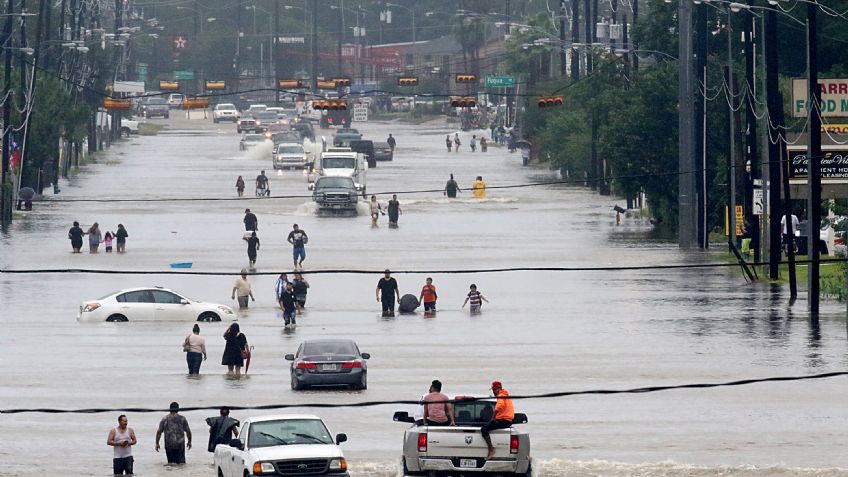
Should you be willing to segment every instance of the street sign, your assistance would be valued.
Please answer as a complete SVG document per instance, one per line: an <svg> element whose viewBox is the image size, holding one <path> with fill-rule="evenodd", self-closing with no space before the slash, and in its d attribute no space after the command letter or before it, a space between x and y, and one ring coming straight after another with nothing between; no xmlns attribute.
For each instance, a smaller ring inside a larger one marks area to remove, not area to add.
<svg viewBox="0 0 848 477"><path fill-rule="evenodd" d="M178 70L173 72L173 79L178 80L194 80L194 72L187 70Z"/></svg>
<svg viewBox="0 0 848 477"><path fill-rule="evenodd" d="M735 228L736 236L742 236L744 232L743 231L744 220L743 205L735 205Z"/></svg>
<svg viewBox="0 0 848 477"><path fill-rule="evenodd" d="M515 81L514 77L510 76L487 76L485 80L485 87L512 87L515 85Z"/></svg>
<svg viewBox="0 0 848 477"><path fill-rule="evenodd" d="M764 207L764 189L753 189L753 204L752 211L754 215L763 215Z"/></svg>
<svg viewBox="0 0 848 477"><path fill-rule="evenodd" d="M368 122L368 104L355 104L353 112L353 121L360 122Z"/></svg>

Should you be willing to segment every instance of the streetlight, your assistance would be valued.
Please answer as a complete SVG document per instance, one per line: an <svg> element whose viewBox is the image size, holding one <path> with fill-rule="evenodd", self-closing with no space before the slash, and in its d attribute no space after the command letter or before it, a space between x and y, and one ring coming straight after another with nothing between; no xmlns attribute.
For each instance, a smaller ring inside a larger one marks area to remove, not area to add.
<svg viewBox="0 0 848 477"><path fill-rule="evenodd" d="M416 43L416 20L415 11L414 7L411 8L396 4L387 2L385 5L388 7L400 8L411 12L412 18L412 40L413 44Z"/></svg>

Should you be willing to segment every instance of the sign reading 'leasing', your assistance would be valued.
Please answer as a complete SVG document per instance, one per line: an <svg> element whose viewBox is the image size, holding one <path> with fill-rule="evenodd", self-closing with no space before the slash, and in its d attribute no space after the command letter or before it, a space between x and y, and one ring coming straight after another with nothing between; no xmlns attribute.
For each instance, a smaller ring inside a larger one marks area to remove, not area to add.
<svg viewBox="0 0 848 477"><path fill-rule="evenodd" d="M821 168L821 178L848 178L848 147L842 147L838 149L822 151ZM808 175L808 162L806 149L802 150L789 150L788 152L791 163L790 174L790 178L806 178Z"/></svg>
<svg viewBox="0 0 848 477"><path fill-rule="evenodd" d="M821 103L822 116L829 117L848 117L848 79L818 79L820 84L822 105ZM807 104L808 100L807 79L793 79L793 93L792 104L793 116L798 117L803 117L807 116Z"/></svg>

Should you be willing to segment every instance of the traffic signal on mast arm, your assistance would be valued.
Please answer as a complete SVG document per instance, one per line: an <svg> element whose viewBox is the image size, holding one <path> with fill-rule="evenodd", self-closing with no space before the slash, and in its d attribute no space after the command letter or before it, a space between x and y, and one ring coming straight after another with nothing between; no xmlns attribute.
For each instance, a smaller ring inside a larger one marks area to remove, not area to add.
<svg viewBox="0 0 848 477"><path fill-rule="evenodd" d="M347 100L323 100L321 101L314 101L312 105L312 109L323 110L347 110Z"/></svg>
<svg viewBox="0 0 848 477"><path fill-rule="evenodd" d="M456 83L476 83L477 81L477 75L473 74L457 74L455 78Z"/></svg>
<svg viewBox="0 0 848 477"><path fill-rule="evenodd" d="M416 77L398 77L397 80L397 84L400 86L414 86L418 85L418 78Z"/></svg>
<svg viewBox="0 0 848 477"><path fill-rule="evenodd" d="M337 88L342 87L347 87L351 86L351 80L352 79L343 77L341 78L335 78L332 80Z"/></svg>
<svg viewBox="0 0 848 477"><path fill-rule="evenodd" d="M449 104L453 107L459 107L466 108L475 107L477 103L477 99L474 97L452 97Z"/></svg>
<svg viewBox="0 0 848 477"><path fill-rule="evenodd" d="M563 96L551 96L549 97L542 97L537 100L537 104L539 108L557 107L563 105Z"/></svg>
<svg viewBox="0 0 848 477"><path fill-rule="evenodd" d="M303 87L303 81L299 79L278 79L278 89L284 89L289 90L298 89Z"/></svg>

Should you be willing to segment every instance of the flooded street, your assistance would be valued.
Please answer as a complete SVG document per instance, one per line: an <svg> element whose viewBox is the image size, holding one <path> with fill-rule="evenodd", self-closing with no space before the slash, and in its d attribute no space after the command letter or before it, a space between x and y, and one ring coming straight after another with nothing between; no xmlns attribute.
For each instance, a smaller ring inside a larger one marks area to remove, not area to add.
<svg viewBox="0 0 848 477"><path fill-rule="evenodd" d="M309 234L305 270L422 270L430 273L396 273L401 292L417 295L429 275L440 295L436 318L408 314L384 320L373 292L380 274L313 274L306 311L294 332L284 331L274 295L275 275L251 276L256 301L238 320L255 351L247 378L227 380L221 361L226 323L199 324L209 352L198 379L188 378L181 345L193 322L77 323L79 304L129 287L161 285L202 301L236 305L230 298L234 276L204 276L55 273L47 274L0 274L2 312L0 408L158 408L162 413L126 413L140 440L133 452L137 476L213 476L212 457L206 450L208 411L185 412L195 436L185 469L167 468L164 454L154 452L154 433L171 400L186 406L301 404L295 411L319 414L334 433L345 432L350 440L343 445L353 475L396 475L405 425L392 422L392 412L413 406L316 409L308 404L419 399L434 378L443 381L446 395L486 395L494 378L514 395L597 389L614 389L820 373L848 369L845 305L825 301L818 323L809 321L803 297L790 309L785 288L764 283L747 286L738 268L608 271L522 272L462 274L448 271L510 267L597 267L700 263L710 258L655 237L648 222L628 218L616 227L612 207L625 201L574 186L556 185L488 190L488 198L477 201L467 189L454 201L435 191L399 194L402 211L398 229L390 229L385 216L374 229L363 204L357 217L317 216L302 172L274 173L267 149L240 153L235 126L173 117L160 135L133 138L111 149L23 219L16 220L0 240L0 268L168 271L171 262L193 262L192 271L235 273L248 264L242 219L248 206L259 218L257 273L291 270L291 246L284 240L295 222ZM847 378L625 395L571 397L515 401L518 412L524 412L541 476L848 476ZM445 152L444 137L456 128L441 122L412 125L373 122L355 124L367 139L384 141L390 131L398 140L395 159L368 171L367 189L385 203L393 192L442 189L451 172L464 190L480 174L490 187L560 179L558 173L521 166L521 156L492 146L487 153ZM120 411L97 414L3 414L0 419L0 476L110 475L112 452L105 440ZM291 391L286 353L294 353L303 339L352 338L370 355L368 390ZM73 254L66 233L75 219L86 229L96 220L104 232L124 223L129 233L126 254ZM158 199L234 198L236 177L245 176L247 197L253 197L253 179L263 168L270 177L271 194L300 198L187 201ZM472 282L490 302L477 317L460 308ZM232 412L237 420L264 412Z"/></svg>

